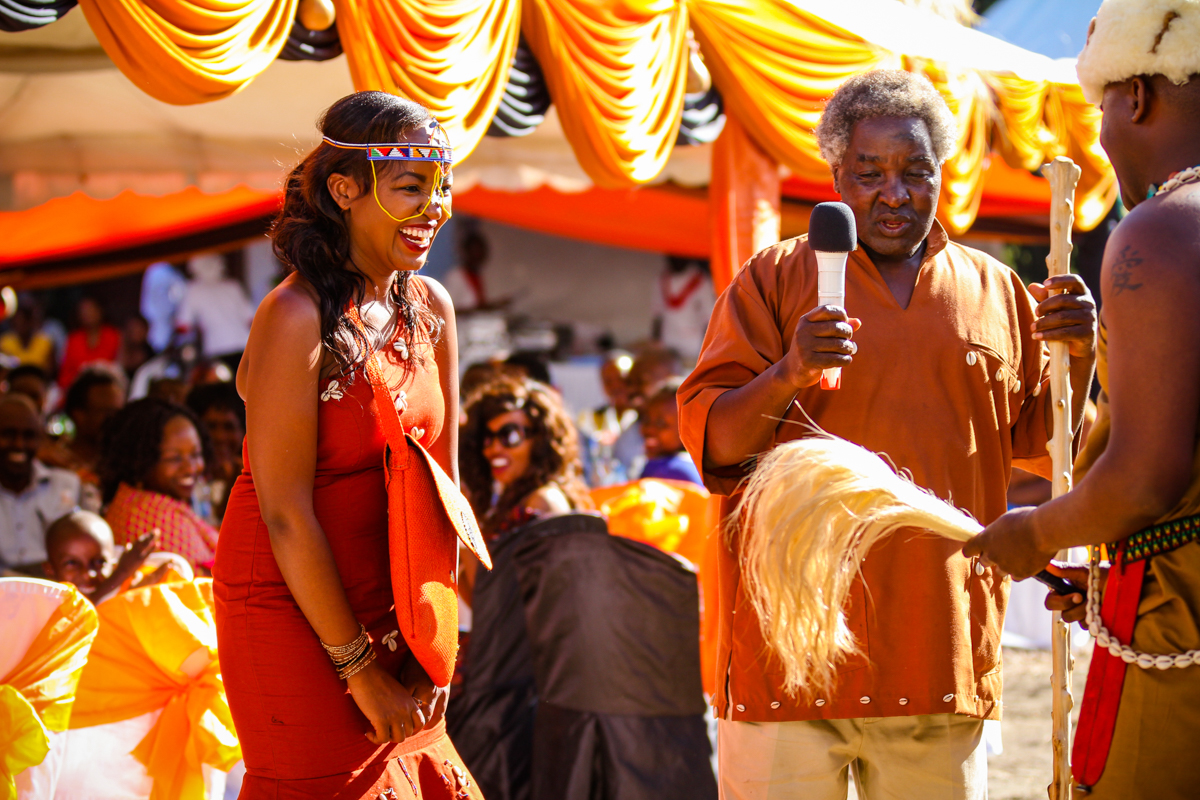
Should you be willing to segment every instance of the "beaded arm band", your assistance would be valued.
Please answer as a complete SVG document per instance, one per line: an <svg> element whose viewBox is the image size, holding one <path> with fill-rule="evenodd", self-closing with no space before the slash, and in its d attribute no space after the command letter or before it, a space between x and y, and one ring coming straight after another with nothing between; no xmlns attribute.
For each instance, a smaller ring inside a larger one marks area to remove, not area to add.
<svg viewBox="0 0 1200 800"><path fill-rule="evenodd" d="M346 645L334 646L321 642L322 646L330 657L337 672L339 679L345 680L363 669L376 658L369 636L364 627L360 623L360 635Z"/></svg>

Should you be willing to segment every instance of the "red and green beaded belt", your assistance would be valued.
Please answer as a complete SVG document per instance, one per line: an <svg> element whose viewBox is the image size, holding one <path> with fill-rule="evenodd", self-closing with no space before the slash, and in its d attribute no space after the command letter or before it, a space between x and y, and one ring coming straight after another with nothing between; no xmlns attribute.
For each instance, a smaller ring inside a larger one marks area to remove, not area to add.
<svg viewBox="0 0 1200 800"><path fill-rule="evenodd" d="M1103 596L1101 615L1103 624L1119 642L1132 643L1147 563L1151 557L1172 551L1200 538L1200 514L1165 522L1138 532L1118 543L1108 546L1113 562ZM1080 789L1086 795L1103 774L1112 741L1128 661L1097 645L1090 664L1072 755L1072 771Z"/></svg>
<svg viewBox="0 0 1200 800"><path fill-rule="evenodd" d="M1200 538L1200 514L1168 521L1132 534L1124 543L1124 562L1128 563L1145 559L1171 551Z"/></svg>

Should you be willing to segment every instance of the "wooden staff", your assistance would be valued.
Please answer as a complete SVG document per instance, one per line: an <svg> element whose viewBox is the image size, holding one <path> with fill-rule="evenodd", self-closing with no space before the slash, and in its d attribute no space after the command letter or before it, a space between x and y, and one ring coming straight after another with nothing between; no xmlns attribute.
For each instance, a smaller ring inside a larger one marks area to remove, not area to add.
<svg viewBox="0 0 1200 800"><path fill-rule="evenodd" d="M1063 622L1060 612L1054 611L1052 625L1052 715L1053 779L1049 793L1051 800L1070 800L1072 793L1072 779L1069 759L1071 735L1071 674L1073 666L1069 624ZM1050 383L1054 430L1048 446L1053 468L1052 497L1059 497L1071 489L1073 430L1071 408L1070 356L1067 343L1050 341ZM1049 179L1052 195L1050 214L1050 252L1047 262L1049 276L1068 274L1070 257L1073 247L1071 238L1075 189L1082 170L1067 157L1058 157L1043 167L1043 174ZM1057 558L1067 559L1067 551L1059 551Z"/></svg>

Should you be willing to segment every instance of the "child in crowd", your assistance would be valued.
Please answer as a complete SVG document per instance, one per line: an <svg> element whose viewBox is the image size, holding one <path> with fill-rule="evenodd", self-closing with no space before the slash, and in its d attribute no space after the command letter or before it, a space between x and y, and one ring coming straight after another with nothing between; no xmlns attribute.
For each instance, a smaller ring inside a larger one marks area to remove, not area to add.
<svg viewBox="0 0 1200 800"><path fill-rule="evenodd" d="M673 377L661 382L656 390L646 398L641 414L641 429L647 461L640 477L680 480L702 485L702 480L695 465L683 446L680 436L676 394L683 378Z"/></svg>
<svg viewBox="0 0 1200 800"><path fill-rule="evenodd" d="M134 541L124 551L114 565L115 546L112 529L103 518L92 512L77 510L60 517L47 528L45 538L47 558L43 566L46 577L55 581L72 584L96 605L116 593L125 581L135 575L157 545L157 531L148 532ZM154 572L138 581L138 585L148 585L156 582L166 569L166 563Z"/></svg>
<svg viewBox="0 0 1200 800"><path fill-rule="evenodd" d="M641 439L637 424L639 414L634 406L635 385L632 376L635 360L632 354L621 350L613 350L607 354L600 370L600 374L603 390L609 402L605 405L582 414L578 421L578 429L584 439L585 477L590 486L601 486L624 483L637 473L643 459Z"/></svg>

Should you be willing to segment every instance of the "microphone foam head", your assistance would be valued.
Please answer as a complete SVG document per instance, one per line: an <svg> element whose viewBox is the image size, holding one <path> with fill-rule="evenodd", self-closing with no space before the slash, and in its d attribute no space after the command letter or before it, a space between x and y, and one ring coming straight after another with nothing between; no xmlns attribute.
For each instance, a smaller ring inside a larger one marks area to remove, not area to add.
<svg viewBox="0 0 1200 800"><path fill-rule="evenodd" d="M808 234L808 242L812 250L823 252L849 252L857 249L856 224L853 212L847 204L840 202L824 202L815 206L811 213Z"/></svg>

